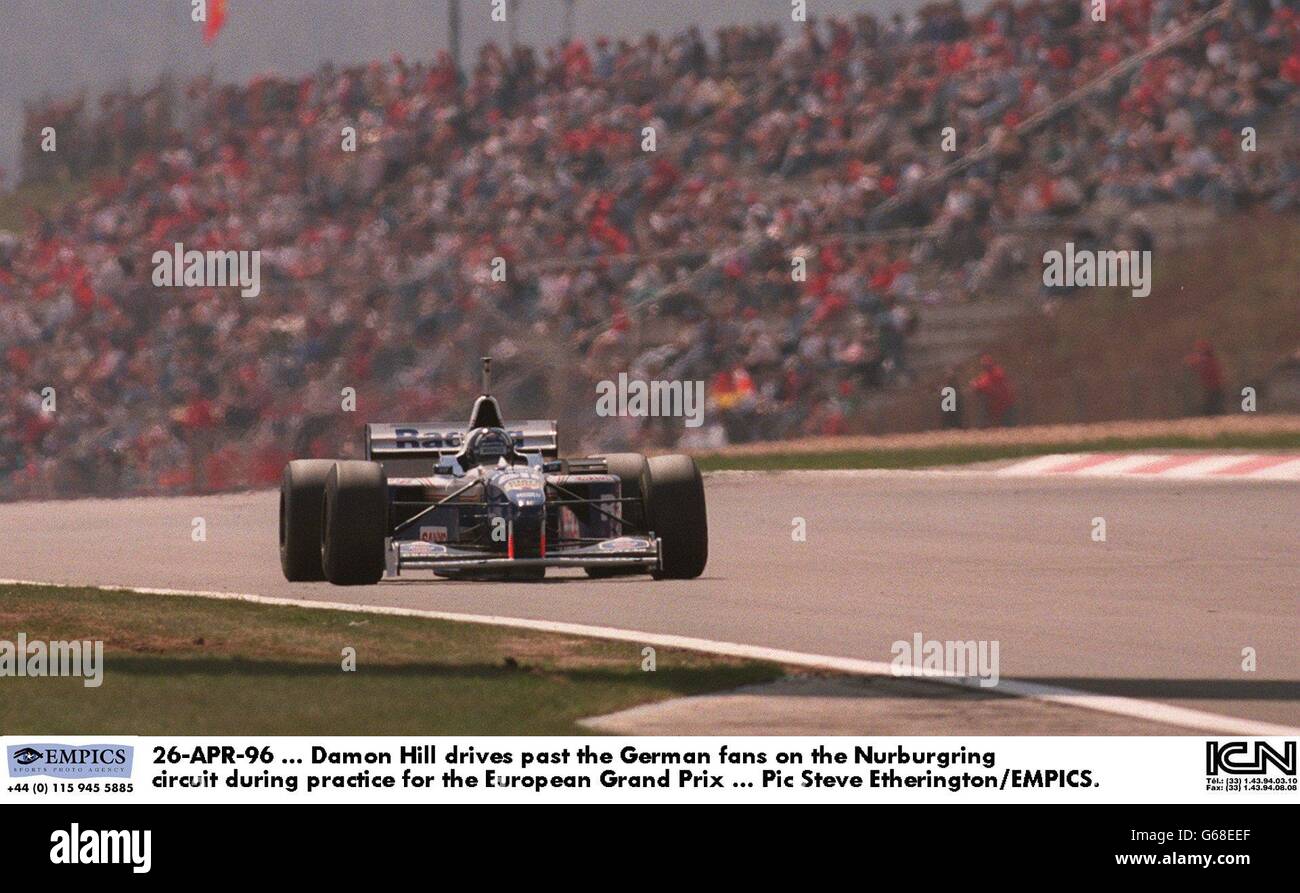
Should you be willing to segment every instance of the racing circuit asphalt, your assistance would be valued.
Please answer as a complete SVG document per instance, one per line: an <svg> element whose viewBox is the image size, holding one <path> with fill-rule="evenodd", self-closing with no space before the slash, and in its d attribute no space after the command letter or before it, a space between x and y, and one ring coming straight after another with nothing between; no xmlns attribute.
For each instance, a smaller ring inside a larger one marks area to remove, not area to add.
<svg viewBox="0 0 1300 893"><path fill-rule="evenodd" d="M711 545L707 573L699 580L655 582L645 577L596 582L569 572L536 584L441 581L421 572L366 588L287 583L280 574L277 552L277 496L272 491L208 497L0 504L0 578L204 590L572 622L887 662L896 640L998 640L1001 676L1187 707L1236 717L1300 727L1300 551L1297 547L1300 486L1285 482L1001 478L977 471L724 473L707 476ZM192 518L206 519L207 542L191 541ZM1091 540L1094 517L1106 518L1107 543ZM1242 671L1242 649L1255 648L1258 670ZM795 517L806 518L806 542L792 540Z"/></svg>

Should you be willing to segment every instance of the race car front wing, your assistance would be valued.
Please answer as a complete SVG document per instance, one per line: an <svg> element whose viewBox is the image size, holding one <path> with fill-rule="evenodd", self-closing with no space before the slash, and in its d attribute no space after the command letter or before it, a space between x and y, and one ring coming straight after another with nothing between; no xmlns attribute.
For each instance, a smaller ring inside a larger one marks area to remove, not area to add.
<svg viewBox="0 0 1300 893"><path fill-rule="evenodd" d="M397 577L404 571L417 569L452 572L488 572L518 568L554 567L639 569L648 572L661 568L661 540L652 534L648 536L623 536L575 547L558 549L542 557L514 558L502 556L498 553L420 540L397 540L390 538L385 543L386 576Z"/></svg>

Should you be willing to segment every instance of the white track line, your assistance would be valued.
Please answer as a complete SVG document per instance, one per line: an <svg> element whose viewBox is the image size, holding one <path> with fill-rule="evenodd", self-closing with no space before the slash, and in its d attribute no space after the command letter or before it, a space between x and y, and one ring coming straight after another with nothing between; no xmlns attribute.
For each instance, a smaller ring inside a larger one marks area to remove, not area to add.
<svg viewBox="0 0 1300 893"><path fill-rule="evenodd" d="M894 677L914 675L897 673L892 663L821 655L697 638L552 621L283 598L240 593L84 584L88 587L109 591L241 601L261 604L442 620L522 629L635 643L861 675ZM1095 711L1195 730L1223 734L1271 736L1298 736L1299 728L1227 716L1156 702L1098 694L1016 680L1000 680L995 689L980 688L975 678L925 673L919 679ZM63 587L82 585L36 581L0 579L0 585L21 585Z"/></svg>

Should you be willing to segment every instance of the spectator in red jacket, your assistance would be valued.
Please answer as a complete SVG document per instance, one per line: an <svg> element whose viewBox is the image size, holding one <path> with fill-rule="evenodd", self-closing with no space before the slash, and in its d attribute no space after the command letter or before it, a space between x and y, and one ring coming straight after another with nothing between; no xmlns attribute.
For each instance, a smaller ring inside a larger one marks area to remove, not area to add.
<svg viewBox="0 0 1300 893"><path fill-rule="evenodd" d="M1202 414L1209 416L1221 414L1223 410L1224 391L1223 393L1224 376L1222 366L1210 341L1206 339L1200 339L1195 343L1194 351L1185 358L1184 362L1196 375L1202 391Z"/></svg>
<svg viewBox="0 0 1300 893"><path fill-rule="evenodd" d="M986 418L992 426L1009 426L1014 425L1015 394L1004 369L988 354L981 356L981 374L971 382L971 388L982 398Z"/></svg>

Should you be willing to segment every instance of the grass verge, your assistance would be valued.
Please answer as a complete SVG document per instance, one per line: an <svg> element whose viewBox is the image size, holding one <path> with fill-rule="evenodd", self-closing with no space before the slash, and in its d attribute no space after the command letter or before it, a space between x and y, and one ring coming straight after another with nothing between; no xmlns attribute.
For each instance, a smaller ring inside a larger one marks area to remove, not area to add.
<svg viewBox="0 0 1300 893"><path fill-rule="evenodd" d="M777 665L658 648L656 672L642 671L641 645L445 621L206 599L39 586L0 586L0 640L15 641L20 631L31 641L101 640L104 644L103 683L88 689L81 678L31 678L0 676L0 734L311 735L589 734L576 720L673 697L720 691L784 676ZM343 648L356 649L356 672L342 671Z"/></svg>

